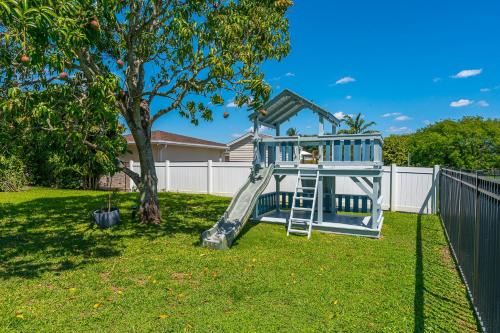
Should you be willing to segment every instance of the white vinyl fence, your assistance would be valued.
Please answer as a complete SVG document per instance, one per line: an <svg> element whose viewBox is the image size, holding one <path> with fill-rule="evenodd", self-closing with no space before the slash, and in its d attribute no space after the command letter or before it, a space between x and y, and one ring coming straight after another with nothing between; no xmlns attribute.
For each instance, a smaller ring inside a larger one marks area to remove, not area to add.
<svg viewBox="0 0 500 333"><path fill-rule="evenodd" d="M205 193L226 196L233 196L246 181L251 169L251 163L243 162L166 162L156 162L156 169L159 191L166 191L192 193ZM437 194L437 175L440 168L401 167L393 165L383 167L382 188L383 201L382 208L386 210L422 213L427 214L437 212L436 198ZM336 193L341 194L354 194L365 195L360 188L348 177L336 177ZM281 183L280 189L284 192L294 192L296 180L296 176L287 176ZM140 172L139 162L129 161L133 171ZM276 191L273 178L264 193ZM131 181L131 190L135 185Z"/></svg>

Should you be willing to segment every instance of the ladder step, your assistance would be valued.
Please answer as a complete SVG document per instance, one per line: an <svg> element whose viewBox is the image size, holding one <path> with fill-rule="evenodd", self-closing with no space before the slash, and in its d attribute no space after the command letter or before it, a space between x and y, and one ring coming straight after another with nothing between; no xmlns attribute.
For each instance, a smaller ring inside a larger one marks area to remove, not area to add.
<svg viewBox="0 0 500 333"><path fill-rule="evenodd" d="M312 211L312 208L302 207L295 207L294 210L301 211Z"/></svg>
<svg viewBox="0 0 500 333"><path fill-rule="evenodd" d="M314 187L306 187L298 186L297 189L300 189L313 190L316 188Z"/></svg>
<svg viewBox="0 0 500 333"><path fill-rule="evenodd" d="M309 219L295 218L291 218L290 221L292 223L309 223L310 221Z"/></svg>
<svg viewBox="0 0 500 333"><path fill-rule="evenodd" d="M314 176L302 176L301 174L300 179L303 180L316 180L316 177Z"/></svg>
<svg viewBox="0 0 500 333"><path fill-rule="evenodd" d="M307 234L309 234L308 230L293 229L289 229L288 232L291 233Z"/></svg>
<svg viewBox="0 0 500 333"><path fill-rule="evenodd" d="M296 199L311 200L315 199L312 197L307 197L299 196L297 197L296 198Z"/></svg>

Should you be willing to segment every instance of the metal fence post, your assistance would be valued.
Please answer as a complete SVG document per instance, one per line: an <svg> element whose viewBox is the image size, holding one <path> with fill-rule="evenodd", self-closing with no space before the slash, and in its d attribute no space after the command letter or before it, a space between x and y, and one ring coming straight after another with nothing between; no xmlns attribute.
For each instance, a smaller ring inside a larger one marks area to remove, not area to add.
<svg viewBox="0 0 500 333"><path fill-rule="evenodd" d="M437 214L439 209L438 208L438 204L439 184L438 177L440 169L440 165L434 165L433 169L432 182L432 194L431 211L433 214Z"/></svg>
<svg viewBox="0 0 500 333"><path fill-rule="evenodd" d="M457 225L457 234L456 238L457 250L457 257L460 257L460 233L462 221L461 215L462 217L462 171L460 168L459 172L458 191L459 200L458 201L458 212L456 221Z"/></svg>
<svg viewBox="0 0 500 333"><path fill-rule="evenodd" d="M476 171L475 180L475 205L474 224L475 228L474 229L474 254L473 258L474 262L473 267L473 275L472 292L474 299L477 299L477 281L479 270L478 262L479 258L480 231L479 202L480 195L479 194L479 173L480 172Z"/></svg>

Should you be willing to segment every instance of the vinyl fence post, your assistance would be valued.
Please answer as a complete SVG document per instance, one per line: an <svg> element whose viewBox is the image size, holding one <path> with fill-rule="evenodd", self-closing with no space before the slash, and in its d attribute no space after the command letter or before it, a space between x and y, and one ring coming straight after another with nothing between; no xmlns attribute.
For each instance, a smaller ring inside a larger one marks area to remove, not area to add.
<svg viewBox="0 0 500 333"><path fill-rule="evenodd" d="M134 186L134 182L132 178L129 177L130 181L129 182L130 191L133 191ZM134 168L134 161L132 160L129 161L129 166L130 170L135 171L133 170Z"/></svg>
<svg viewBox="0 0 500 333"><path fill-rule="evenodd" d="M390 210L392 211L396 211L397 199L398 195L397 180L397 165L395 164L391 164L390 175Z"/></svg>
<svg viewBox="0 0 500 333"><path fill-rule="evenodd" d="M170 191L170 162L171 161L167 160L165 162L165 173L164 175L165 183L164 185L165 191Z"/></svg>
<svg viewBox="0 0 500 333"><path fill-rule="evenodd" d="M212 194L213 192L213 164L212 160L208 160L207 165L207 192L208 194Z"/></svg>

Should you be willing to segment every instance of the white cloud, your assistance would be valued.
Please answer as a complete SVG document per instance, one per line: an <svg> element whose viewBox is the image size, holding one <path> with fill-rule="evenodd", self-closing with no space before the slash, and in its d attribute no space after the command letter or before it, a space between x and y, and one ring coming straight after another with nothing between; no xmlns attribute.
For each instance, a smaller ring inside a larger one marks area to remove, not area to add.
<svg viewBox="0 0 500 333"><path fill-rule="evenodd" d="M291 72L287 72L285 75L285 76L290 77L294 77L295 75L295 73Z"/></svg>
<svg viewBox="0 0 500 333"><path fill-rule="evenodd" d="M233 108L240 107L236 104L234 100L232 100L227 104L224 106L228 108ZM250 102L254 99L250 96L249 99ZM248 104L244 103L241 107L246 107L245 106Z"/></svg>
<svg viewBox="0 0 500 333"><path fill-rule="evenodd" d="M469 69L467 70L463 70L452 76L452 78L465 78L469 77L476 76L482 73L482 69Z"/></svg>
<svg viewBox="0 0 500 333"><path fill-rule="evenodd" d="M269 128L262 125L260 125L259 130L259 132L263 132L269 130ZM245 131L249 132L253 132L253 126L252 126L246 129L248 130Z"/></svg>
<svg viewBox="0 0 500 333"><path fill-rule="evenodd" d="M490 104L486 101L485 100L481 100L477 102L477 105L480 107L489 107Z"/></svg>
<svg viewBox="0 0 500 333"><path fill-rule="evenodd" d="M347 100L351 100L352 98L352 96L350 95L348 95L344 98Z"/></svg>
<svg viewBox="0 0 500 333"><path fill-rule="evenodd" d="M482 93L486 92L490 92L491 90L491 88L482 88L481 87L480 92L484 92Z"/></svg>
<svg viewBox="0 0 500 333"><path fill-rule="evenodd" d="M450 104L451 107L462 107L470 105L474 102L473 101L468 99L460 99L457 101L452 101Z"/></svg>
<svg viewBox="0 0 500 333"><path fill-rule="evenodd" d="M388 132L407 132L410 130L407 126L399 127L392 126L387 129Z"/></svg>
<svg viewBox="0 0 500 333"><path fill-rule="evenodd" d="M339 112L334 113L334 116L338 119L340 120L344 118L345 114L341 111L337 111Z"/></svg>
<svg viewBox="0 0 500 333"><path fill-rule="evenodd" d="M400 116L402 114L398 112L394 112L392 113L386 113L381 116L381 117L385 118L392 117Z"/></svg>
<svg viewBox="0 0 500 333"><path fill-rule="evenodd" d="M427 125L431 124L430 120L425 120L422 122L426 125Z"/></svg>
<svg viewBox="0 0 500 333"><path fill-rule="evenodd" d="M242 136L244 134L240 133L235 133L231 134L231 137L234 138L238 138Z"/></svg>
<svg viewBox="0 0 500 333"><path fill-rule="evenodd" d="M340 79L335 82L336 85L342 84L346 84L349 83L354 82L357 80L352 77L348 76L344 77Z"/></svg>
<svg viewBox="0 0 500 333"><path fill-rule="evenodd" d="M409 118L411 117L404 115L402 115L395 118L396 121L406 121L411 119L413 118Z"/></svg>
<svg viewBox="0 0 500 333"><path fill-rule="evenodd" d="M433 77L433 82L435 83L440 81L443 79L439 77L435 77L434 79Z"/></svg>

